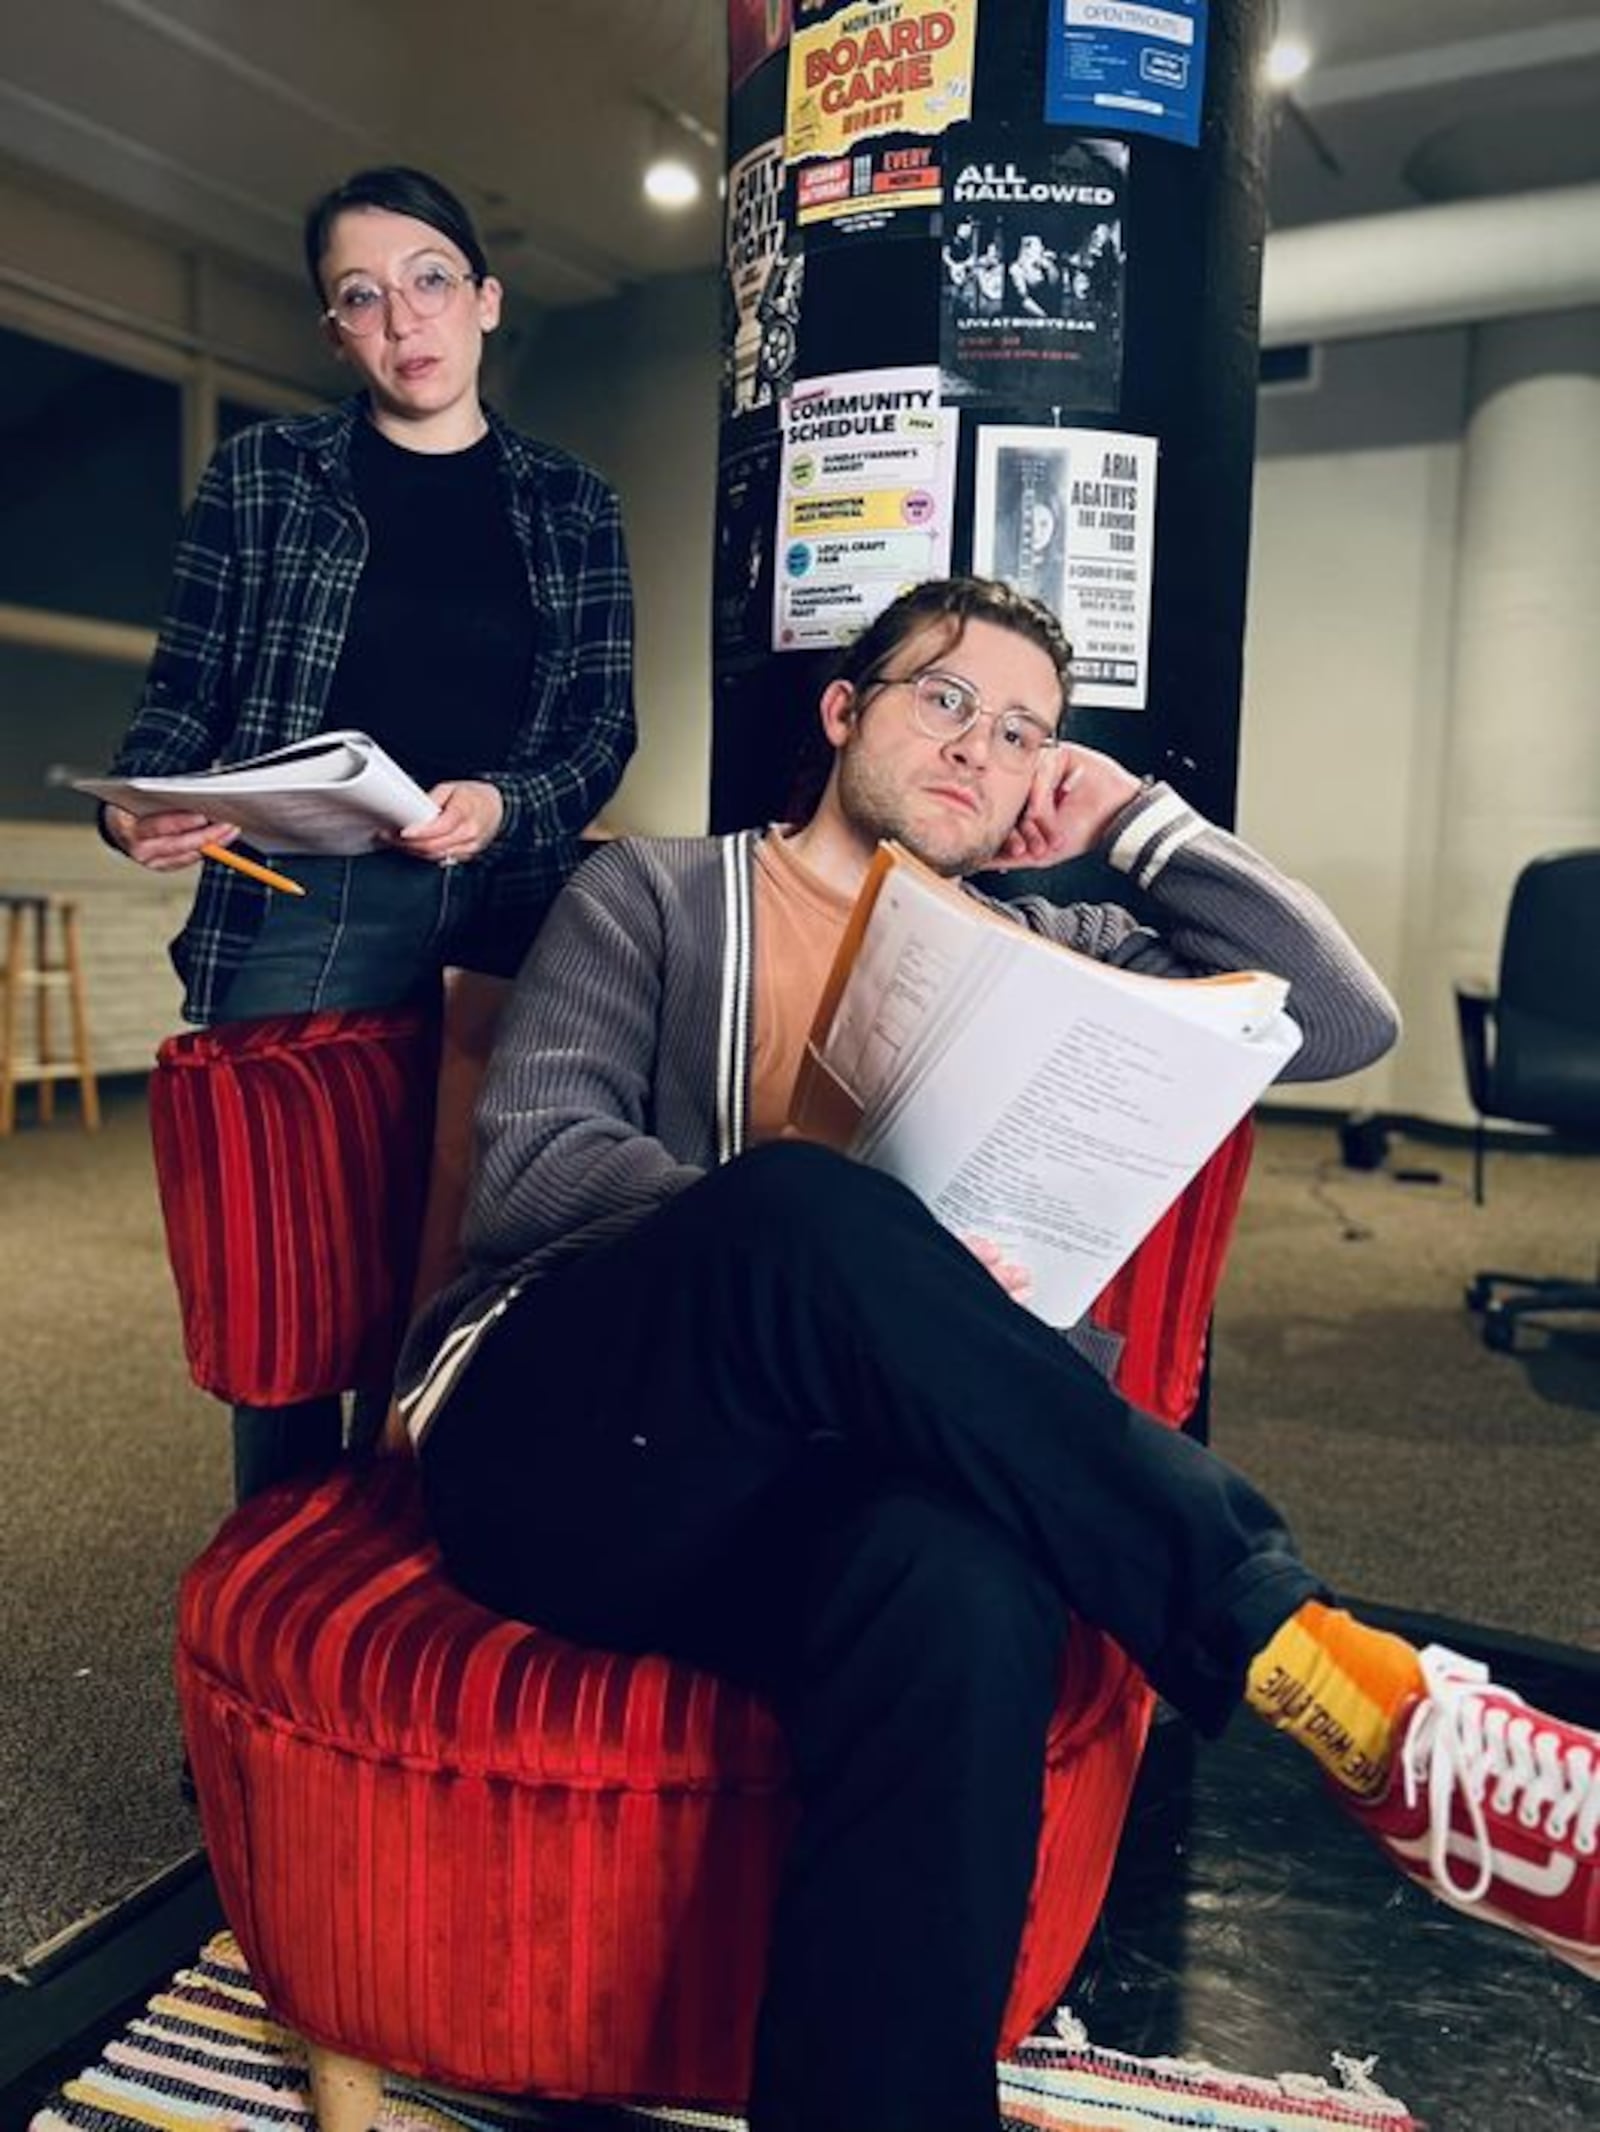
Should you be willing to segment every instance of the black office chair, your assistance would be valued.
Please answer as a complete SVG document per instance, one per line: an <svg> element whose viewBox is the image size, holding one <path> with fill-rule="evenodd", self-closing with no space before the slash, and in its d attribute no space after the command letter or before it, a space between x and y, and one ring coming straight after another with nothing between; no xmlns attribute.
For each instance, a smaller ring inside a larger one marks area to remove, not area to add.
<svg viewBox="0 0 1600 2132"><path fill-rule="evenodd" d="M1486 1116L1545 1126L1567 1136L1600 1140L1600 849L1538 857L1524 868L1515 884L1502 945L1498 993L1457 986L1456 999L1467 1081L1477 1114L1474 1154L1474 1198L1483 1203ZM1491 1270L1480 1271L1465 1292L1468 1307L1483 1314L1483 1339L1491 1349L1512 1349L1519 1317L1573 1311L1600 1313L1600 1269L1593 1280L1557 1280Z"/></svg>

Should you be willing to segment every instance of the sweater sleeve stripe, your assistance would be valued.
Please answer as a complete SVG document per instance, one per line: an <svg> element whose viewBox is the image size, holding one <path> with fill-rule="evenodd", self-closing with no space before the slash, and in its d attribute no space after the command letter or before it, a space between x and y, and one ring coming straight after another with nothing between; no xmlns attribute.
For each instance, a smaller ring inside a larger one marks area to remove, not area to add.
<svg viewBox="0 0 1600 2132"><path fill-rule="evenodd" d="M1194 839L1206 825L1175 792L1157 793L1147 805L1140 807L1115 838L1106 856L1112 868L1135 878L1141 888L1149 888L1174 854Z"/></svg>

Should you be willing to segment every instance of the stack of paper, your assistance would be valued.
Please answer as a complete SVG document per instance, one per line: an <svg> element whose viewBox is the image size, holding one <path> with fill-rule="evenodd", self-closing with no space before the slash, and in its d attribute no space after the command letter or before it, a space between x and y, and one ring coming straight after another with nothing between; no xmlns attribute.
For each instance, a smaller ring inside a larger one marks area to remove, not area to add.
<svg viewBox="0 0 1600 2132"><path fill-rule="evenodd" d="M1284 1011L1285 981L1256 971L1180 980L1133 974L1069 951L986 908L900 851L885 846L864 889L816 1018L791 1110L796 1127L904 1180L954 1233L991 1240L1033 1274L1032 1309L1056 1326L1075 1324L1179 1193L1298 1048L1301 1033Z"/></svg>
<svg viewBox="0 0 1600 2132"><path fill-rule="evenodd" d="M238 763L182 776L87 779L75 781L75 788L141 816L170 811L193 811L235 825L254 843L271 854L361 855L386 841L388 832L433 818L439 808L375 740L358 731L339 730Z"/></svg>

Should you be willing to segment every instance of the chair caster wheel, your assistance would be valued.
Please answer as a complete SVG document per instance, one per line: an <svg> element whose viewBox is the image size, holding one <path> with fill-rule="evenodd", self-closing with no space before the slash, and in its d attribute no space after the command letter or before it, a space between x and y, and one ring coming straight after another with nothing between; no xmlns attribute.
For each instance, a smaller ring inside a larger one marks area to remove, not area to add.
<svg viewBox="0 0 1600 2132"><path fill-rule="evenodd" d="M1510 1353L1514 1348L1516 1328L1515 1320L1501 1313L1492 1311L1485 1314L1482 1332L1484 1344L1493 1351Z"/></svg>

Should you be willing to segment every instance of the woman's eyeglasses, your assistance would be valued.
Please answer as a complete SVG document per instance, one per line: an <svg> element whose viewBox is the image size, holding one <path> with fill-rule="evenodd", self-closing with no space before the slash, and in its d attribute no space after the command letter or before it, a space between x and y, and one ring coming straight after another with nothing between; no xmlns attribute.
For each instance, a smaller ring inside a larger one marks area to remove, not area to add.
<svg viewBox="0 0 1600 2132"><path fill-rule="evenodd" d="M356 338L367 337L383 328L389 299L399 297L415 318L426 320L443 314L458 289L479 279L474 275L458 271L440 261L426 259L405 264L395 282L385 284L366 277L353 277L340 285L324 315L342 331Z"/></svg>

